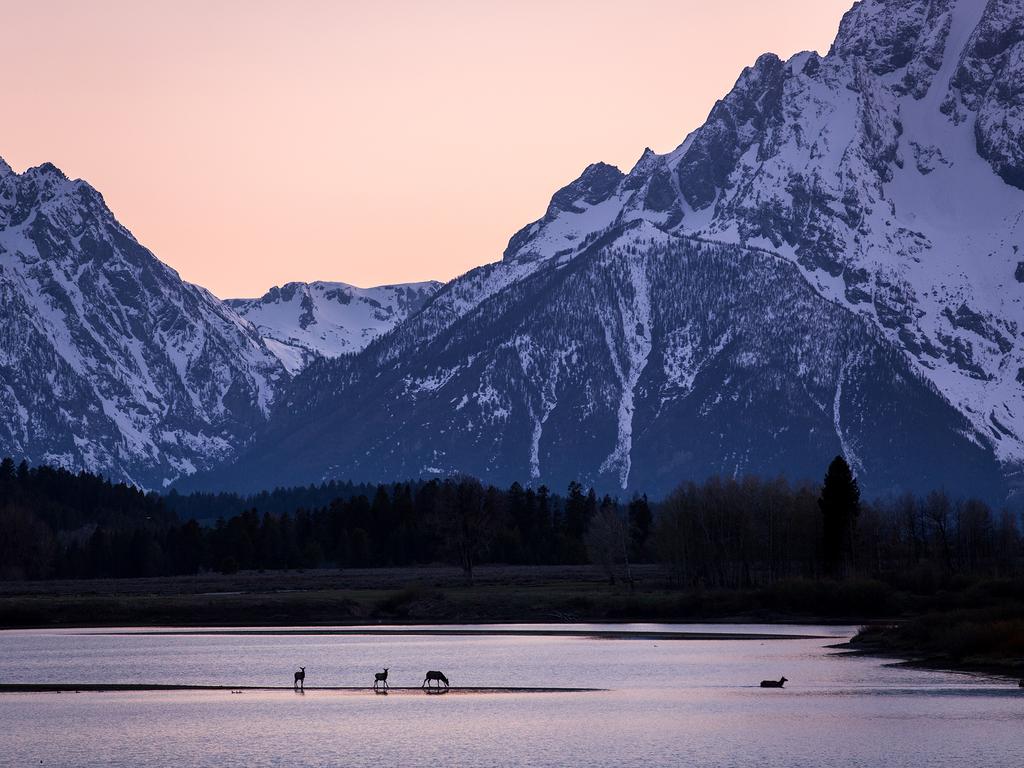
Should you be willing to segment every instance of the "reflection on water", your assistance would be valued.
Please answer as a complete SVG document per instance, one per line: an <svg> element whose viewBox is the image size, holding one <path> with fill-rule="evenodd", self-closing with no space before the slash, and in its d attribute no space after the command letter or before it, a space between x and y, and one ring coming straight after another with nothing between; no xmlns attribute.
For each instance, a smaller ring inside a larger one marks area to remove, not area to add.
<svg viewBox="0 0 1024 768"><path fill-rule="evenodd" d="M767 766L1019 766L1024 757L1024 691L993 679L889 667L877 659L840 655L824 647L852 633L851 628L773 627L773 632L826 635L832 639L687 641L551 637L378 635L116 635L62 631L0 632L0 682L154 683L239 686L291 685L294 669L306 666L306 694L288 690L0 694L0 764L157 766L170 765L249 766L322 765L471 766L658 765ZM419 686L426 670L443 670L454 686L601 687L603 692L375 696L372 675L386 666L392 686ZM770 628L738 625L714 628L703 625L675 630L764 633ZM786 690L760 690L759 680L786 675ZM316 690L318 686L366 685L366 693ZM671 631L673 627L634 625L637 629Z"/></svg>

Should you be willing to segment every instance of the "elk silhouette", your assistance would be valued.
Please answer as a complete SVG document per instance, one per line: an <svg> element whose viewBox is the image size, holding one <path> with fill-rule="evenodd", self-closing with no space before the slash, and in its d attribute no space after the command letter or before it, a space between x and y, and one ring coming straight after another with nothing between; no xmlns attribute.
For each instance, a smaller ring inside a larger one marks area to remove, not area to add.
<svg viewBox="0 0 1024 768"><path fill-rule="evenodd" d="M305 667L300 667L300 671L294 672L294 681L293 688L305 690L304 689Z"/></svg>
<svg viewBox="0 0 1024 768"><path fill-rule="evenodd" d="M437 688L440 689L440 683L444 684L445 689L449 688L449 682L446 676L440 671L433 670L427 672L422 685L421 688L426 687L430 689L429 681L436 681L438 684Z"/></svg>
<svg viewBox="0 0 1024 768"><path fill-rule="evenodd" d="M388 689L388 685L387 681L388 673L389 668L384 668L383 672L375 673L375 678L373 686L374 690L377 690L380 683L383 683L384 689Z"/></svg>
<svg viewBox="0 0 1024 768"><path fill-rule="evenodd" d="M783 676L778 681L770 680L762 680L760 684L760 688L783 688L787 678Z"/></svg>

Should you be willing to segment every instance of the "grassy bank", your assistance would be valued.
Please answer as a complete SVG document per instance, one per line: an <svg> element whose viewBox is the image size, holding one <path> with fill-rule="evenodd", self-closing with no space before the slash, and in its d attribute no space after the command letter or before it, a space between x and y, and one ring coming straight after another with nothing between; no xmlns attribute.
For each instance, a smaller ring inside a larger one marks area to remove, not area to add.
<svg viewBox="0 0 1024 768"><path fill-rule="evenodd" d="M990 672L1020 678L1024 677L1024 580L953 581L944 588L913 597L908 615L898 622L883 622L863 627L850 643L850 647L863 652L898 657L914 665L966 671Z"/></svg>
<svg viewBox="0 0 1024 768"><path fill-rule="evenodd" d="M939 611L931 612L895 623L866 626L850 641L849 647L863 652L900 658L915 666L999 674L1024 680L1024 605L1015 603L978 609Z"/></svg>
<svg viewBox="0 0 1024 768"><path fill-rule="evenodd" d="M0 583L0 627L135 626L179 625L198 626L402 623L561 622L588 621L689 621L727 619L758 621L814 620L849 622L899 616L902 604L883 584L868 581L834 582L791 581L753 590L681 590L673 587L658 566L638 566L634 585L610 584L590 567L481 567L471 587L456 568L436 568L293 571L147 579Z"/></svg>

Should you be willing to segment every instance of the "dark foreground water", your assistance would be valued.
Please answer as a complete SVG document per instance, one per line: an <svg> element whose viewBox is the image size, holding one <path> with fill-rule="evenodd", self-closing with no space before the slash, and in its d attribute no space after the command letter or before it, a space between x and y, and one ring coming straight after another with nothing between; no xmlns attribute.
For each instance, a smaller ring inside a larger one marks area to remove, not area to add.
<svg viewBox="0 0 1024 768"><path fill-rule="evenodd" d="M726 640L619 639L559 637L268 634L264 635L116 635L67 631L0 632L0 683L152 683L218 685L290 685L297 665L307 666L307 691L204 691L0 694L0 765L129 766L568 766L1024 766L1024 692L1001 680L890 667L878 659L843 655L824 647L852 635L852 628L808 627L622 625L619 629L825 634L829 639ZM373 671L388 665L392 685L419 685L427 668L445 670L454 686L548 686L608 688L601 692L451 694L443 696L314 690L318 686L370 685ZM761 690L757 682L784 674L790 681L785 690Z"/></svg>

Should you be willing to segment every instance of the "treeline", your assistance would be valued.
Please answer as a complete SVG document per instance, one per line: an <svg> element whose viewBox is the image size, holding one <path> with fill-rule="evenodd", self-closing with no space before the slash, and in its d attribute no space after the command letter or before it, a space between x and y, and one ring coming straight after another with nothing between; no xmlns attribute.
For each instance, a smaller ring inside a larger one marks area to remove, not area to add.
<svg viewBox="0 0 1024 768"><path fill-rule="evenodd" d="M182 494L173 489L162 497L166 507L181 520L194 519L203 522L213 522L220 518L229 518L251 509L276 515L290 514L300 509L315 509L327 506L336 500L347 500L361 495L372 499L378 486L372 484L331 481L307 486L278 488L249 495L226 492L211 493L201 492ZM410 487L415 490L423 482L410 482Z"/></svg>
<svg viewBox="0 0 1024 768"><path fill-rule="evenodd" d="M92 531L118 531L130 536L133 531L167 532L177 525L177 518L168 511L158 494L147 494L123 483L115 484L86 472L76 473L44 465L30 468L24 461L17 465L9 457L0 461L0 579L46 578L67 572L65 559L77 550ZM119 555L125 557L129 554L126 547Z"/></svg>
<svg viewBox="0 0 1024 768"><path fill-rule="evenodd" d="M979 499L954 499L940 490L919 498L910 494L867 502L861 501L857 484L846 462L838 456L830 465L822 486L791 485L782 479L767 482L754 478L735 480L712 479L702 484L687 483L659 505L655 535L658 558L669 566L673 578L682 585L727 588L761 586L785 579L863 577L920 592L928 592L958 575L1000 578L1024 574L1024 548L1020 515L1004 509L996 511Z"/></svg>
<svg viewBox="0 0 1024 768"><path fill-rule="evenodd" d="M379 485L371 497L360 494L347 499L336 499L325 507L277 516L253 509L223 522L219 521L208 533L203 553L206 565L220 570L319 567L381 567L450 562L459 564L470 578L477 563L542 564L587 563L586 524L602 507L615 504L609 497L599 500L593 491L586 493L578 483L571 484L565 497L551 494L546 487L525 489L517 483L504 491L471 478L413 484ZM632 519L635 532L632 545L636 557L644 557L651 526L651 511L642 496L629 504L624 513Z"/></svg>
<svg viewBox="0 0 1024 768"><path fill-rule="evenodd" d="M972 500L954 500L941 492L864 502L848 464L837 456L820 485L792 485L784 480L718 479L686 484L656 506L640 495L624 502L571 483L564 495L514 484L503 490L469 478L373 486L332 484L239 498L230 494L160 497L90 475L4 461L0 466L0 579L82 578L178 575L217 571L408 566L444 562L459 564L470 579L478 563L529 564L595 564L610 581L632 582L631 564L661 562L676 585L714 589L757 587L788 579L868 577L921 590L933 587L958 574L1001 577L1024 572L1024 546L1019 515Z"/></svg>
<svg viewBox="0 0 1024 768"><path fill-rule="evenodd" d="M588 562L588 521L611 509L629 519L631 532L629 556L649 560L652 512L644 496L623 505L572 482L565 496L513 484L508 490L487 486L472 478L375 486L335 484L277 491L253 497L218 494L159 497L89 475L24 465L11 473L7 492L0 496L0 532L4 533L0 553L0 579L87 578L183 575L203 571L219 571L402 566L443 562L458 563L470 577L478 562L521 564L578 564ZM104 504L74 504L84 483L102 490L110 501ZM195 520L242 503L254 505L238 514L218 518L209 526ZM306 508L302 500L328 502Z"/></svg>

